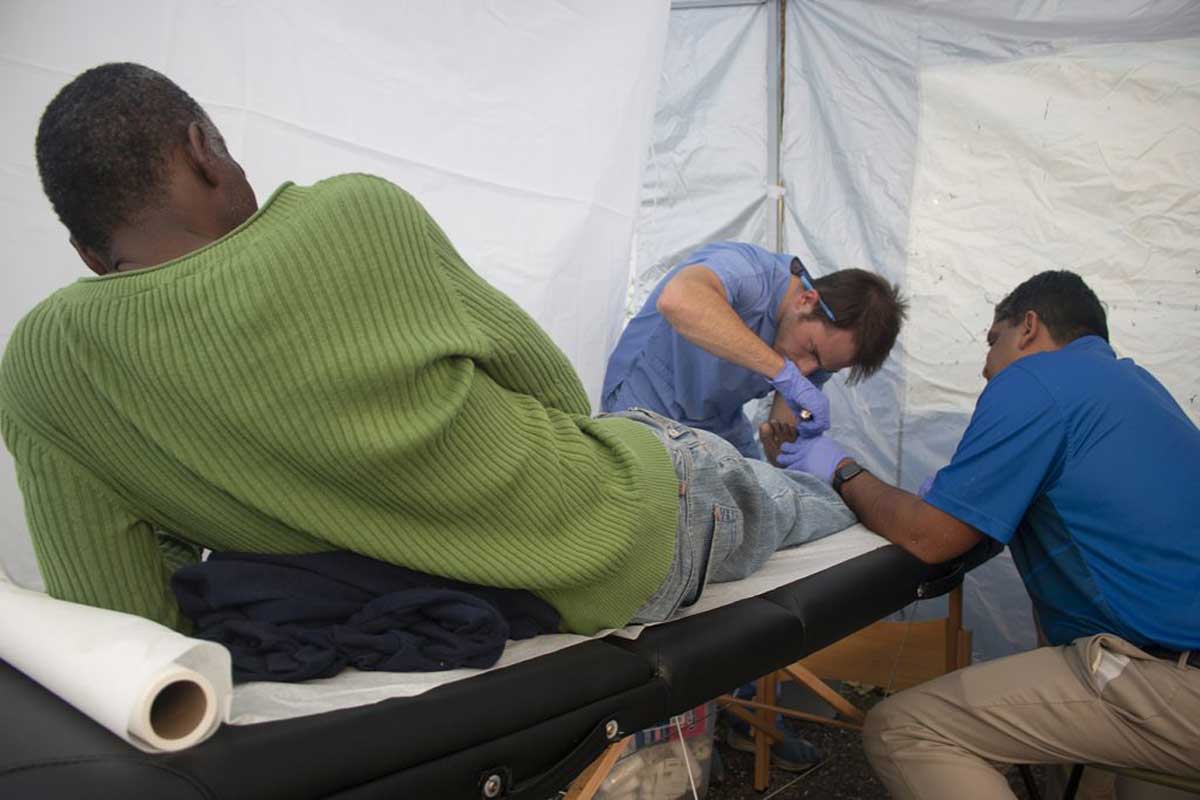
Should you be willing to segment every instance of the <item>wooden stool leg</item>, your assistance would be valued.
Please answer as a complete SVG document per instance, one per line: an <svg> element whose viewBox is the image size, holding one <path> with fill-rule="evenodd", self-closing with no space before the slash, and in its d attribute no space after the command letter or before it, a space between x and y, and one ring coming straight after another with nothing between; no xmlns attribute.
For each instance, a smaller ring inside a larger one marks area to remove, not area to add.
<svg viewBox="0 0 1200 800"><path fill-rule="evenodd" d="M736 717L746 724L749 729L760 730L774 742L783 741L783 735L774 729L759 729L759 718L755 712L744 710L748 708L758 708L762 705L752 700L748 701L742 698L736 698L730 695L722 695L717 699L722 710Z"/></svg>
<svg viewBox="0 0 1200 800"><path fill-rule="evenodd" d="M754 788L758 791L763 791L769 786L772 739L756 727L754 731L755 751ZM778 681L777 673L773 672L758 679L756 689L756 701L775 706ZM778 714L768 708L759 708L756 715L762 729L774 730Z"/></svg>
<svg viewBox="0 0 1200 800"><path fill-rule="evenodd" d="M951 672L966 665L960 658L960 648L959 639L962 628L963 606L963 591L961 584L952 590L948 598L948 613L946 621L945 645L946 649L945 662L945 672Z"/></svg>
<svg viewBox="0 0 1200 800"><path fill-rule="evenodd" d="M866 717L863 712L844 698L799 662L797 662L784 668L784 672L794 680L806 686L845 718L861 724Z"/></svg>
<svg viewBox="0 0 1200 800"><path fill-rule="evenodd" d="M628 737L606 748L571 784L565 792L564 800L590 800L596 794L633 737Z"/></svg>

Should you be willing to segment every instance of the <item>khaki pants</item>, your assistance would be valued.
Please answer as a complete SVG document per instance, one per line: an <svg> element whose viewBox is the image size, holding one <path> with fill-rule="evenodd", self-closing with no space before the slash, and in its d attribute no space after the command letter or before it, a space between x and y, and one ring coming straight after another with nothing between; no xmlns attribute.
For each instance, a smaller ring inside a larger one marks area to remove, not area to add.
<svg viewBox="0 0 1200 800"><path fill-rule="evenodd" d="M970 667L902 692L875 707L867 717L863 743L873 768L894 797L927 800L1014 798L1006 780L992 764L1046 764L1092 762L1143 768L1200 778L1200 669L1151 657L1119 637L1099 634L1062 647L1048 647Z"/></svg>

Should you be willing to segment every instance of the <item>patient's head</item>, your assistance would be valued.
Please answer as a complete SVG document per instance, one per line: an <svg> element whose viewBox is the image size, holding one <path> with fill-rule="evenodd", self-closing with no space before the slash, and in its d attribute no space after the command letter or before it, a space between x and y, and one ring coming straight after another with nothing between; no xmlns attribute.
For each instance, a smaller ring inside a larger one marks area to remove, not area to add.
<svg viewBox="0 0 1200 800"><path fill-rule="evenodd" d="M1083 336L1095 335L1107 341L1109 337L1104 307L1090 287L1076 273L1062 270L1042 272L1026 280L996 305L993 325L988 333L989 348L983 372L984 377L989 380L1017 359L1039 352L1058 349Z"/></svg>
<svg viewBox="0 0 1200 800"><path fill-rule="evenodd" d="M119 266L113 240L122 234L145 235L167 216L214 239L237 226L254 212L257 203L241 169L228 154L220 134L198 102L170 80L152 69L129 62L100 65L81 74L59 92L43 113L36 139L36 155L43 188L77 248L93 270L104 273Z"/></svg>

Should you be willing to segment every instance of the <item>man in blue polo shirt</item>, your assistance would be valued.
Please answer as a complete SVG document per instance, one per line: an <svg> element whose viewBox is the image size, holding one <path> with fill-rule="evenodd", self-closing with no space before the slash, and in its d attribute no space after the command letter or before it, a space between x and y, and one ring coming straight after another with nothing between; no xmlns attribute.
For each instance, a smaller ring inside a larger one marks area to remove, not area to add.
<svg viewBox="0 0 1200 800"><path fill-rule="evenodd" d="M746 402L776 390L776 401L770 417L784 426L787 435L818 435L829 427L829 403L819 388L834 372L849 367L851 382L867 377L879 369L895 342L906 311L897 288L874 273L856 269L841 270L814 280L795 256L771 252L751 244L724 242L707 245L691 254L662 279L637 315L629 322L609 360L600 403L606 413L638 406L722 436L747 457L763 458L754 430L741 409Z"/></svg>
<svg viewBox="0 0 1200 800"><path fill-rule="evenodd" d="M988 383L950 464L938 472L924 500L882 483L864 471L826 436L782 446L780 462L828 480L865 524L930 564L955 558L985 537L1010 546L1048 647L964 669L896 695L871 711L864 736L870 762L895 798L1013 798L1007 782L990 764L1094 762L1200 777L1200 473L1200 431L1158 381L1130 359L1118 359L1109 345L1105 311L1094 294L1073 272L1045 272L1020 285L996 307L984 372Z"/></svg>

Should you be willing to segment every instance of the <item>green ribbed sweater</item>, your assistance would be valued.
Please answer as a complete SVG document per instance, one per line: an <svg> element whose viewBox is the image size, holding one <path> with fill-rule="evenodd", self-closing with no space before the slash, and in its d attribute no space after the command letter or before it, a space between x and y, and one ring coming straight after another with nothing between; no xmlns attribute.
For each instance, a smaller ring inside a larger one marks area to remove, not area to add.
<svg viewBox="0 0 1200 800"><path fill-rule="evenodd" d="M211 245L156 268L77 281L36 306L15 329L0 367L0 426L15 460L34 546L49 593L58 598L140 614L180 629L184 624L166 582L184 549L161 531L214 550L291 553L345 549L418 570L482 584L531 589L561 611L566 629L584 633L624 624L665 578L674 546L679 485L669 456L648 428L622 418L590 418L586 396L567 358L525 312L469 269L425 210L403 190L379 178L351 174L305 188L286 184L245 224Z"/></svg>

